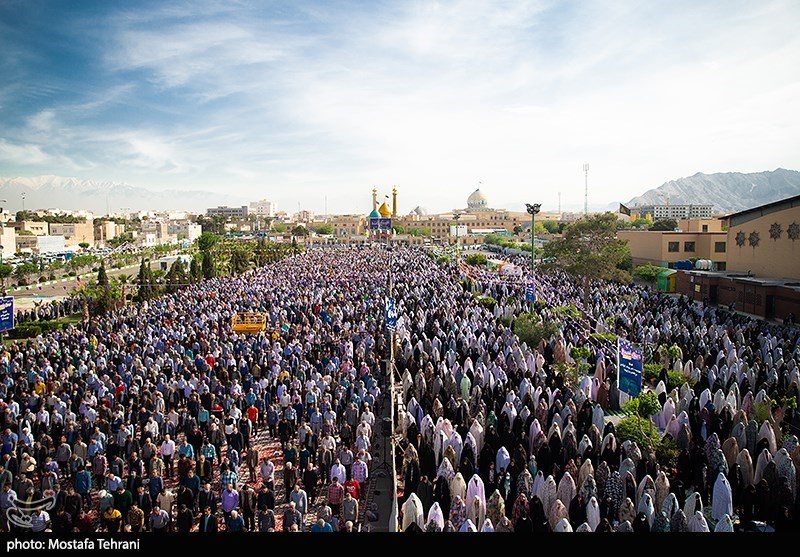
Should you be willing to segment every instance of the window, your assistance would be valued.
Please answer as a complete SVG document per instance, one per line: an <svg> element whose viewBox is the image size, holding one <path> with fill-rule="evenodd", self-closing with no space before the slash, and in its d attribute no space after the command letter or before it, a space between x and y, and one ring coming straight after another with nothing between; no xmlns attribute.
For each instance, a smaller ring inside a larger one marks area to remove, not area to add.
<svg viewBox="0 0 800 557"><path fill-rule="evenodd" d="M684 251L687 252L695 252L695 242L684 242Z"/></svg>
<svg viewBox="0 0 800 557"><path fill-rule="evenodd" d="M715 242L715 244L714 249L715 253L725 253L726 251L726 242Z"/></svg>
<svg viewBox="0 0 800 557"><path fill-rule="evenodd" d="M708 225L704 224L703 226L702 224L702 232L708 232Z"/></svg>
<svg viewBox="0 0 800 557"><path fill-rule="evenodd" d="M668 242L668 252L679 252L679 242Z"/></svg>
<svg viewBox="0 0 800 557"><path fill-rule="evenodd" d="M715 267L717 271L725 271L726 269L726 262L714 262Z"/></svg>

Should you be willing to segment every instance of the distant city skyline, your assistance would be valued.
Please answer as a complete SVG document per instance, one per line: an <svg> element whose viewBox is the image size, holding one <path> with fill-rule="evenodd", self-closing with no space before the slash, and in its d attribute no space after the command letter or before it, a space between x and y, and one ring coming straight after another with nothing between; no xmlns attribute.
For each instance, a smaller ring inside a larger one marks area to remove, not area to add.
<svg viewBox="0 0 800 557"><path fill-rule="evenodd" d="M373 185L382 199L396 185L403 214L420 204L434 214L465 205L467 195L480 186L494 207L522 210L525 202L540 201L544 211L556 211L560 191L563 211L583 210L583 164L589 162L589 209L627 200L667 181L703 172L749 172L800 167L798 96L800 92L800 3L789 1L698 3L682 0L671 3L546 1L504 2L242 2L234 4L207 2L65 2L29 0L0 3L0 177L54 175L104 182L121 182L154 190L207 190L254 200L268 198L290 214L300 208L322 213L325 200L330 214L360 212L369 205Z"/></svg>

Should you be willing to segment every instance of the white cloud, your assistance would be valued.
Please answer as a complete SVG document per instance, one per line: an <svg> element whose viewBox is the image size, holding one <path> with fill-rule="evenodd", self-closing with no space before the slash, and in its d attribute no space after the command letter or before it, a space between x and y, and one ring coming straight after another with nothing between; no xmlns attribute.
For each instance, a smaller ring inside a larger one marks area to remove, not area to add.
<svg viewBox="0 0 800 557"><path fill-rule="evenodd" d="M459 205L480 180L492 200L534 197L553 208L561 190L563 207L583 205L583 162L590 161L590 204L627 199L670 179L705 171L751 171L800 166L797 147L800 39L795 32L800 8L793 2L664 5L633 2L597 3L460 1L399 3L355 9L326 4L241 10L239 6L207 6L189 11L166 5L158 14L131 13L113 20L112 44L104 56L110 92L86 85L80 120L70 116L69 104L40 106L17 133L16 156L47 166L46 151L107 168L107 178L174 187L237 188L293 208L299 199L318 211L327 192L330 211L353 211L367 205L370 186L397 184L408 210L419 203L435 211ZM113 116L136 110L138 120Z"/></svg>

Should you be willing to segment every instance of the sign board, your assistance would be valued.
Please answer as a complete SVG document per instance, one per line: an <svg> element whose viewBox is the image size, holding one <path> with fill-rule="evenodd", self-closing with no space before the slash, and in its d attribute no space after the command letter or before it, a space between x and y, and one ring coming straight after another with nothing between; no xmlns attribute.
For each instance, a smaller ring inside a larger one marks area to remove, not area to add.
<svg viewBox="0 0 800 557"><path fill-rule="evenodd" d="M633 397L638 397L641 392L642 387L643 367L643 357L641 348L626 340L619 338L618 344L619 390Z"/></svg>
<svg viewBox="0 0 800 557"><path fill-rule="evenodd" d="M14 318L14 298L10 296L0 298L0 333L15 329Z"/></svg>
<svg viewBox="0 0 800 557"><path fill-rule="evenodd" d="M396 330L397 318L397 312L395 307L395 303L393 298L387 298L385 307L386 313L386 326L387 330L394 331Z"/></svg>
<svg viewBox="0 0 800 557"><path fill-rule="evenodd" d="M468 235L467 225L450 225L450 236L457 237L464 237Z"/></svg>
<svg viewBox="0 0 800 557"><path fill-rule="evenodd" d="M391 224L392 218L370 218L370 224L369 228L373 230L387 230L391 229Z"/></svg>
<svg viewBox="0 0 800 557"><path fill-rule="evenodd" d="M525 298L526 302L534 302L535 300L535 288L534 284L530 284L526 287L525 292Z"/></svg>

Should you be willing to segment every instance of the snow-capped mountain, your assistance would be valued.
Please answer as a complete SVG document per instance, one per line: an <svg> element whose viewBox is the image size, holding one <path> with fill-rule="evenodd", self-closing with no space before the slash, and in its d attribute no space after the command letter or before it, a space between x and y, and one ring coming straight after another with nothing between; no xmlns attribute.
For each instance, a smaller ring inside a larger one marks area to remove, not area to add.
<svg viewBox="0 0 800 557"><path fill-rule="evenodd" d="M0 205L11 211L19 210L22 205L22 194L25 194L25 208L30 209L58 208L64 210L72 210L83 209L92 211L97 215L107 214L107 208L114 212L124 208L131 210L185 210L195 212L204 212L207 208L222 205L240 206L247 203L246 199L237 196L197 190L170 190L156 191L113 181L99 182L68 177L50 176L0 178L0 200L4 200Z"/></svg>

